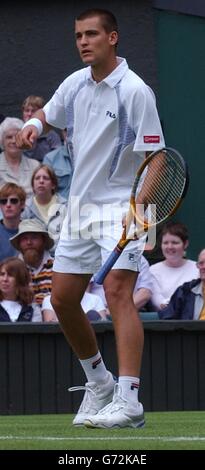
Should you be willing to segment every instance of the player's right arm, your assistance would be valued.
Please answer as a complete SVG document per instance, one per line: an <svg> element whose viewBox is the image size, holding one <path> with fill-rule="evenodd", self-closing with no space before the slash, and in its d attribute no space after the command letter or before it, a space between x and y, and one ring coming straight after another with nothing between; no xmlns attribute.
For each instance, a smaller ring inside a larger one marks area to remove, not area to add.
<svg viewBox="0 0 205 470"><path fill-rule="evenodd" d="M31 149L33 145L41 134L43 132L47 132L52 128L51 126L47 124L44 111L41 109L34 114L30 120L26 122L23 128L17 133L16 138L16 143L19 148L26 149Z"/></svg>

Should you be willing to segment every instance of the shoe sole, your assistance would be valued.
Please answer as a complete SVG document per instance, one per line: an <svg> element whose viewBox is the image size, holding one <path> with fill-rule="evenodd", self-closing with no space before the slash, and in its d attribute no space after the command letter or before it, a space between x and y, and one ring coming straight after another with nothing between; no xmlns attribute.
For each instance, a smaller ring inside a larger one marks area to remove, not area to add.
<svg viewBox="0 0 205 470"><path fill-rule="evenodd" d="M85 420L84 422L84 426L88 428L99 428L104 429L125 428L129 427L130 428L135 428L135 429L144 427L145 423L145 421L144 419L138 423L137 424L133 423L122 425L116 423L116 424L109 426L110 425L105 425L102 423L98 424L94 424L89 420Z"/></svg>

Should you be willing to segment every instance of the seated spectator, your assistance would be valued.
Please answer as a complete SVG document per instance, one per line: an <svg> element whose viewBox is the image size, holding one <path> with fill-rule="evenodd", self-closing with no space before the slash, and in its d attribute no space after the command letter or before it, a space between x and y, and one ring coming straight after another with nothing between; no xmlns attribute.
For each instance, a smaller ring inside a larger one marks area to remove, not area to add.
<svg viewBox="0 0 205 470"><path fill-rule="evenodd" d="M50 298L51 300L51 295L49 294L50 295L46 295L43 300L41 309L42 313L43 321L46 322L54 323L58 322L58 319L52 306L51 303Z"/></svg>
<svg viewBox="0 0 205 470"><path fill-rule="evenodd" d="M42 304L45 297L51 293L52 283L52 277L53 259L48 251L53 247L54 242L51 238L41 222L35 219L25 219L20 222L17 234L10 239L12 244L21 254L22 258L29 270L31 275L31 284L33 289L35 302L42 308Z"/></svg>
<svg viewBox="0 0 205 470"><path fill-rule="evenodd" d="M0 145L3 149L3 151L0 155L0 189L6 182L11 182L23 187L27 195L27 196L32 194L31 179L34 169L39 165L38 161L28 159L22 152L22 150L17 147L16 142L16 135L19 130L23 128L23 121L17 118L10 117L6 117L0 125Z"/></svg>
<svg viewBox="0 0 205 470"><path fill-rule="evenodd" d="M41 134L37 140L37 141L33 146L31 150L25 150L24 152L27 157L38 160L41 163L46 154L51 151L62 145L61 139L58 133L54 130L50 130L47 134ZM43 108L45 102L44 98L40 97L41 96L29 95L24 101L22 105L23 121L25 122L29 120L37 110Z"/></svg>
<svg viewBox="0 0 205 470"><path fill-rule="evenodd" d="M191 320L205 320L205 248L199 253L197 266L199 270L199 278L185 283L177 288L172 296L168 305L163 309L158 312L160 319L164 319Z"/></svg>
<svg viewBox="0 0 205 470"><path fill-rule="evenodd" d="M151 298L153 289L152 278L149 268L150 267L148 262L144 256L141 256L141 263L140 270L135 286L133 294L134 303L138 311L141 310L145 309L146 311L146 306L150 300Z"/></svg>
<svg viewBox="0 0 205 470"><path fill-rule="evenodd" d="M134 302L138 310L145 308L146 310L146 305L151 298L153 285L152 287L152 277L149 271L149 264L143 255L141 258L141 262L140 271L136 283L133 294ZM107 308L107 302L105 296L103 285L100 285L94 282L94 278L92 277L89 283L89 292L93 294L100 296L106 308Z"/></svg>
<svg viewBox="0 0 205 470"><path fill-rule="evenodd" d="M0 322L41 322L42 320L40 308L33 302L33 293L30 287L30 277L29 272L23 261L15 257L10 257L0 263Z"/></svg>
<svg viewBox="0 0 205 470"><path fill-rule="evenodd" d="M65 129L62 131L64 142L64 144L55 149L48 153L44 156L43 163L53 168L57 177L58 182L58 186L57 191L62 197L68 199L69 192L71 183L73 170L73 166L72 161L68 149L66 139L67 134Z"/></svg>
<svg viewBox="0 0 205 470"><path fill-rule="evenodd" d="M151 300L154 310L159 310L164 308L169 302L172 295L178 286L193 279L198 278L199 273L196 262L185 258L185 253L189 243L187 228L184 224L176 222L170 222L163 226L162 233L161 247L165 260L150 266L150 271L152 276L153 286L153 294Z"/></svg>
<svg viewBox="0 0 205 470"><path fill-rule="evenodd" d="M88 317L91 321L105 320L109 319L109 312L100 296L96 294L91 293L87 290L84 294L83 299L82 297L81 305L84 311Z"/></svg>
<svg viewBox="0 0 205 470"><path fill-rule="evenodd" d="M81 305L85 313L88 317L90 321L106 320L109 319L109 313L106 308L102 300L98 295L92 294L88 292L85 292L81 302ZM58 319L54 311L50 301L50 295L43 300L42 309L43 313L42 313L44 321L49 322L57 322Z"/></svg>
<svg viewBox="0 0 205 470"><path fill-rule="evenodd" d="M29 198L26 202L25 209L22 215L23 219L35 218L42 222L45 226L52 239L56 242L52 249L52 254L54 254L55 248L59 238L62 225L66 212L67 204L67 200L56 194L57 188L57 179L53 169L46 165L40 164L35 170L32 176L31 182L34 195Z"/></svg>
<svg viewBox="0 0 205 470"><path fill-rule="evenodd" d="M8 257L15 256L17 255L17 251L10 242L10 238L17 233L22 211L24 210L26 195L24 189L14 183L6 183L0 190L0 209L2 214L2 218L0 221L0 261Z"/></svg>

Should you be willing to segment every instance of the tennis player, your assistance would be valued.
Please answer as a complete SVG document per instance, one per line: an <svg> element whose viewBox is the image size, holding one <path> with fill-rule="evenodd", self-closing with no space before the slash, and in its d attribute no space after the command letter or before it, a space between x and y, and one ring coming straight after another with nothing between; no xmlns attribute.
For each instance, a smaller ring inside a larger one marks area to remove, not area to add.
<svg viewBox="0 0 205 470"><path fill-rule="evenodd" d="M120 237L122 229L121 218L128 202L135 172L147 152L154 151L165 145L153 92L140 77L130 70L125 59L117 56L118 30L116 19L111 12L100 9L92 9L84 12L77 17L75 23L76 45L85 67L67 77L44 108L36 112L33 118L26 122L22 131L17 134L17 145L29 149L41 133L49 130L52 126L63 129L67 127L69 151L73 158L74 170L71 187L67 215L64 222L55 256L52 295L52 304L56 312L67 340L78 357L87 378L84 397L73 424L104 428L123 427L137 428L144 425L144 413L142 404L138 400L141 362L143 347L143 328L133 301L133 291L140 268L140 259L143 248L142 241L130 242L104 281L104 287L107 301L112 317L116 340L119 372L119 377L117 383L111 372L107 370L98 348L94 332L81 307L80 303L90 279L109 255Z"/></svg>

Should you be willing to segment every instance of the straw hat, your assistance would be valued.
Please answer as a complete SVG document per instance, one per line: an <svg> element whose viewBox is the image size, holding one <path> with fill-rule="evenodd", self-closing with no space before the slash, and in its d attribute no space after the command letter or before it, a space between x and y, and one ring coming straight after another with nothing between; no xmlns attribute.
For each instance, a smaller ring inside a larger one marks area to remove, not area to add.
<svg viewBox="0 0 205 470"><path fill-rule="evenodd" d="M45 237L46 244L45 248L46 250L50 250L53 246L54 245L54 241L49 235L44 225L37 219L25 219L21 221L19 225L17 234L10 238L10 241L13 246L18 250L19 250L19 241L20 237L22 234L31 232L34 233L40 233L44 235Z"/></svg>

